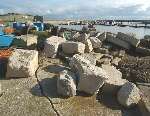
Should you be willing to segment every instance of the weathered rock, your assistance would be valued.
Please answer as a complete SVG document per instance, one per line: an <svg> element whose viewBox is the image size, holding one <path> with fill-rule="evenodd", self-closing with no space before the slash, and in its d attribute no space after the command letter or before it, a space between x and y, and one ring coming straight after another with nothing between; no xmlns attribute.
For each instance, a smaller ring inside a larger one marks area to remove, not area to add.
<svg viewBox="0 0 150 116"><path fill-rule="evenodd" d="M138 39L133 35L129 35L119 32L118 31L117 38L122 40L130 44L135 47L137 47L139 45L140 41L140 39Z"/></svg>
<svg viewBox="0 0 150 116"><path fill-rule="evenodd" d="M85 53L80 55L85 59L89 60L92 65L96 65L96 56L95 56L91 53Z"/></svg>
<svg viewBox="0 0 150 116"><path fill-rule="evenodd" d="M118 66L118 65L121 60L121 58L117 57L115 57L111 62L112 65Z"/></svg>
<svg viewBox="0 0 150 116"><path fill-rule="evenodd" d="M71 42L67 41L69 42L65 42L60 45L62 45L62 49L65 54L73 54L84 53L85 49L85 44L84 44L80 42Z"/></svg>
<svg viewBox="0 0 150 116"><path fill-rule="evenodd" d="M101 47L102 43L98 38L94 37L90 37L90 40L92 44L93 48L97 48Z"/></svg>
<svg viewBox="0 0 150 116"><path fill-rule="evenodd" d="M101 41L105 41L106 39L106 32L102 33L98 33L96 37L97 38Z"/></svg>
<svg viewBox="0 0 150 116"><path fill-rule="evenodd" d="M80 67L82 67L80 71L79 72L79 81L77 89L79 91L81 91L92 95L96 93L99 89L100 88L101 88L108 77L107 78L106 72L102 69L96 66L92 65L83 65Z"/></svg>
<svg viewBox="0 0 150 116"><path fill-rule="evenodd" d="M89 53L92 52L93 49L92 44L90 40L91 39L87 39L83 42L81 42L85 44L85 52Z"/></svg>
<svg viewBox="0 0 150 116"><path fill-rule="evenodd" d="M15 49L12 54L9 58L8 60L7 71L6 77L8 78L13 77L30 77L35 75L35 71L37 70L38 66L38 52L34 50L29 50Z"/></svg>
<svg viewBox="0 0 150 116"><path fill-rule="evenodd" d="M46 39L44 47L44 52L46 57L55 58L58 52L59 45L63 42L67 41L65 40L67 39L55 36L53 36L51 37Z"/></svg>
<svg viewBox="0 0 150 116"><path fill-rule="evenodd" d="M73 40L79 42L81 42L89 38L89 35L85 33L80 34L78 31L73 37Z"/></svg>
<svg viewBox="0 0 150 116"><path fill-rule="evenodd" d="M119 90L121 86L125 84L127 81L126 79L122 79L122 73L113 66L107 65L102 65L102 69L104 69L108 76L109 77L106 81L103 88L103 91L105 91L116 94L118 90Z"/></svg>
<svg viewBox="0 0 150 116"><path fill-rule="evenodd" d="M104 82L107 78L107 76L104 70L91 64L91 62L83 57L79 55L74 55L72 59L71 58L70 66L75 73L76 71L78 78L79 76L79 81L78 85L77 90L82 91L89 94L94 94L104 83Z"/></svg>
<svg viewBox="0 0 150 116"><path fill-rule="evenodd" d="M137 47L136 50L136 52L142 55L150 55L150 49L145 48L141 47Z"/></svg>
<svg viewBox="0 0 150 116"><path fill-rule="evenodd" d="M131 45L127 42L117 38L112 34L109 34L109 36L107 36L107 41L116 45L125 49L129 50L131 47Z"/></svg>
<svg viewBox="0 0 150 116"><path fill-rule="evenodd" d="M65 70L61 72L60 71L60 76L58 77L57 84L57 90L58 94L66 97L71 97L76 95L76 77L75 76L72 72Z"/></svg>
<svg viewBox="0 0 150 116"><path fill-rule="evenodd" d="M83 56L77 54L73 56L70 61L69 66L71 67L72 71L78 73L79 69L80 71L82 67L81 66L81 65L85 65L89 64L90 66L91 62L83 57Z"/></svg>
<svg viewBox="0 0 150 116"><path fill-rule="evenodd" d="M136 86L136 85L130 82L128 82L124 84L119 91L117 95L118 102L125 107L129 108L130 107L134 106L135 105L139 103L137 102L139 102L141 98L140 95L140 91Z"/></svg>

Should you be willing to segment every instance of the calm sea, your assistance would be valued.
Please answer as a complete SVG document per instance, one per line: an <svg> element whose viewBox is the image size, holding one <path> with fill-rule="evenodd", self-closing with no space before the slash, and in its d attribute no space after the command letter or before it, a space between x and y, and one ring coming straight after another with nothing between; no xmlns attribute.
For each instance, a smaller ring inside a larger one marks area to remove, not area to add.
<svg viewBox="0 0 150 116"><path fill-rule="evenodd" d="M97 31L104 32L110 32L118 34L117 33L117 32L130 33L136 34L136 36L140 39L144 39L142 38L146 35L150 35L150 29L142 28L138 28L128 27L124 27L112 26L108 26L99 25L95 26L97 30ZM83 26L79 25L61 25L61 27L64 27L72 29L81 30Z"/></svg>

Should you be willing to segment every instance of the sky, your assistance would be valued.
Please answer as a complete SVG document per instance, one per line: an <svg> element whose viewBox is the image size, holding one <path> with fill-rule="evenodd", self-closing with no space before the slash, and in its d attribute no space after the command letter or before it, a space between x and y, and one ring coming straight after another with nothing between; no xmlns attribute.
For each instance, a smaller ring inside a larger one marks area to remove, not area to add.
<svg viewBox="0 0 150 116"><path fill-rule="evenodd" d="M133 19L150 18L150 0L1 0L0 7L0 14L4 14L9 12L24 13L32 14L37 15L42 15L49 18L60 19L69 19L74 18L79 19L86 18L90 19L99 18L113 18L117 19L128 18Z"/></svg>

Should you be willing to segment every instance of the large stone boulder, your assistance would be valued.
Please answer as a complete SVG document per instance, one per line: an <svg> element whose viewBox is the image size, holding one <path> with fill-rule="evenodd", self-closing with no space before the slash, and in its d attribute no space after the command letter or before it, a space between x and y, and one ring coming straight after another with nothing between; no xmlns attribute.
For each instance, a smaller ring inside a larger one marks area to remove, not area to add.
<svg viewBox="0 0 150 116"><path fill-rule="evenodd" d="M116 38L116 35L111 33L107 33L107 40L106 38L107 42L113 43L113 44L125 49L129 50L130 48L131 50L131 44L130 44L127 42L123 40Z"/></svg>
<svg viewBox="0 0 150 116"><path fill-rule="evenodd" d="M60 76L58 77L57 84L57 91L59 95L67 97L71 97L76 95L76 78L74 74L75 73L73 73L69 71L65 70L61 72L60 71Z"/></svg>
<svg viewBox="0 0 150 116"><path fill-rule="evenodd" d="M140 91L136 86L136 85L130 82L128 82L124 84L119 91L117 95L118 102L125 107L129 108L130 107L134 106L135 105L139 103L137 102L139 102L141 98L140 95Z"/></svg>
<svg viewBox="0 0 150 116"><path fill-rule="evenodd" d="M55 58L58 52L59 45L63 42L67 41L65 40L67 39L55 36L53 36L51 37L46 39L44 47L44 52L46 57Z"/></svg>
<svg viewBox="0 0 150 116"><path fill-rule="evenodd" d="M9 58L8 60L7 71L6 77L8 78L15 77L15 78L18 77L30 77L35 75L35 71L37 70L38 66L38 51L32 50L31 50L15 49L12 54Z"/></svg>
<svg viewBox="0 0 150 116"><path fill-rule="evenodd" d="M80 69L83 69L78 72L80 72L79 75L79 82L77 88L78 91L81 91L92 95L96 93L103 85L104 83L107 79L108 78L106 72L102 69L98 67L91 64L92 65L84 65L80 66L83 67Z"/></svg>
<svg viewBox="0 0 150 116"><path fill-rule="evenodd" d="M116 37L117 37L117 38L126 42L130 44L135 47L137 47L139 45L140 41L140 39L137 39L135 36L130 34L129 36L129 34L125 34L120 32L119 31Z"/></svg>
<svg viewBox="0 0 150 116"><path fill-rule="evenodd" d="M102 43L98 38L94 37L90 37L90 40L92 44L93 48L97 48L101 47Z"/></svg>
<svg viewBox="0 0 150 116"><path fill-rule="evenodd" d="M73 37L73 40L77 42L81 42L89 38L89 35L85 33L80 34L78 31Z"/></svg>
<svg viewBox="0 0 150 116"><path fill-rule="evenodd" d="M101 41L102 41L102 42L106 40L106 32L102 32L104 33L98 33L96 37L97 38Z"/></svg>
<svg viewBox="0 0 150 116"><path fill-rule="evenodd" d="M90 94L92 94L96 93L99 89L101 87L102 87L106 79L108 78L105 71L102 69L94 65L92 65L90 61L79 55L75 55L71 60L70 65L72 69L72 70L76 72L79 78L78 87L77 85L77 90Z"/></svg>
<svg viewBox="0 0 150 116"><path fill-rule="evenodd" d="M62 48L62 51L66 54L73 54L84 53L85 49L85 44L84 44L80 42L73 42L69 41L71 42L67 41L69 42L65 42L61 44Z"/></svg>
<svg viewBox="0 0 150 116"><path fill-rule="evenodd" d="M122 79L122 73L113 66L107 65L102 65L102 69L104 69L108 76L109 77L106 81L103 88L104 89L102 90L107 92L116 94L117 92L120 88L120 87L124 85L127 81L126 79Z"/></svg>

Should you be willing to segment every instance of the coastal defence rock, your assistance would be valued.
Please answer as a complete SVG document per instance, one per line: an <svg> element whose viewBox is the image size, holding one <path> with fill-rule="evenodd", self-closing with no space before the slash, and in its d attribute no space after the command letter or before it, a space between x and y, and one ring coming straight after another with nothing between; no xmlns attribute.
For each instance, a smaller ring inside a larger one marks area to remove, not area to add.
<svg viewBox="0 0 150 116"><path fill-rule="evenodd" d="M98 38L94 37L90 37L90 40L92 44L93 48L97 48L101 47L102 43Z"/></svg>
<svg viewBox="0 0 150 116"><path fill-rule="evenodd" d="M60 76L58 77L57 84L57 91L59 95L67 97L71 97L76 95L76 78L74 74L75 73L73 73L69 71L65 70L61 72L60 71Z"/></svg>
<svg viewBox="0 0 150 116"><path fill-rule="evenodd" d="M102 42L106 40L106 32L102 33L98 33L96 37L97 38L101 41L102 41Z"/></svg>
<svg viewBox="0 0 150 116"><path fill-rule="evenodd" d="M105 83L103 87L103 91L105 91L111 93L116 94L117 92L120 88L122 86L127 82L129 82L125 79L122 79L122 73L113 66L107 65L102 65L102 69L105 70L106 74L107 72L108 78Z"/></svg>
<svg viewBox="0 0 150 116"><path fill-rule="evenodd" d="M91 64L92 65L81 65L82 69L81 67L82 70L78 71L80 72L79 75L79 82L77 88L78 91L85 92L85 93L93 95L93 94L97 93L99 89L103 86L104 83L107 79L108 78L105 71L102 69L98 67Z"/></svg>
<svg viewBox="0 0 150 116"><path fill-rule="evenodd" d="M115 34L107 33L107 41L116 45L123 48L128 50L131 49L131 45L127 42L120 39L116 38L117 37L113 35Z"/></svg>
<svg viewBox="0 0 150 116"><path fill-rule="evenodd" d="M142 55L150 55L150 49L149 49L142 47L137 47L136 50L136 52Z"/></svg>
<svg viewBox="0 0 150 116"><path fill-rule="evenodd" d="M130 35L119 32L118 33L116 37L117 37L117 38L129 43L130 44L135 47L137 47L139 45L140 41L140 39L135 39L137 38L133 35Z"/></svg>
<svg viewBox="0 0 150 116"><path fill-rule="evenodd" d="M70 62L70 66L73 71L77 73L77 75L79 78L79 80L77 88L78 91L81 91L92 95L92 94L96 93L99 89L101 87L102 87L106 79L108 78L104 70L94 65L92 65L90 61L79 55L74 55Z"/></svg>
<svg viewBox="0 0 150 116"><path fill-rule="evenodd" d="M139 102L141 98L140 95L140 91L136 86L136 85L130 82L128 82L124 84L119 91L117 95L118 102L125 107L129 108L137 104L139 103L137 102Z"/></svg>
<svg viewBox="0 0 150 116"><path fill-rule="evenodd" d="M37 70L38 66L38 51L33 50L29 50L15 49L10 57L9 56L7 67L7 71L6 78L11 78L15 77L13 78L20 77L30 77L35 75L35 71Z"/></svg>
<svg viewBox="0 0 150 116"><path fill-rule="evenodd" d="M65 42L61 44L62 48L62 51L66 54L73 54L84 53L85 49L85 44L84 44L80 42L74 42L68 41L66 42Z"/></svg>
<svg viewBox="0 0 150 116"><path fill-rule="evenodd" d="M55 58L58 52L59 45L63 42L67 41L65 40L67 39L55 36L53 36L51 37L46 39L44 47L44 52L46 57Z"/></svg>

